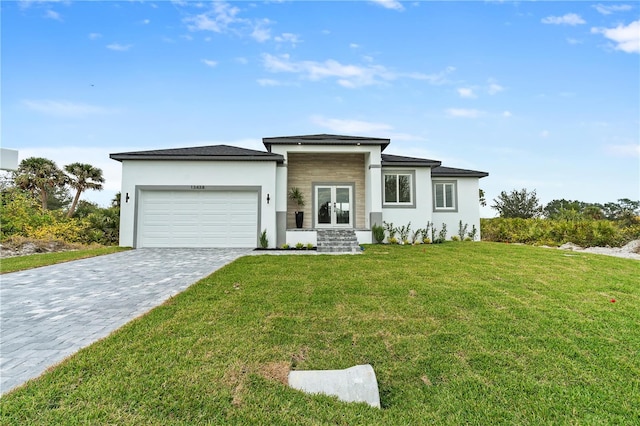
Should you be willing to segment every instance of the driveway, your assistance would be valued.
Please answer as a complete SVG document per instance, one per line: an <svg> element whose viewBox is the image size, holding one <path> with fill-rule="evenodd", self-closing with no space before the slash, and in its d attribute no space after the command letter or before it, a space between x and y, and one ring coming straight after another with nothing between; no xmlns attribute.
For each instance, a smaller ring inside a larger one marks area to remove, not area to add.
<svg viewBox="0 0 640 426"><path fill-rule="evenodd" d="M250 253L251 249L138 249L14 273L0 275L0 395L43 373L47 368L58 363L82 348L106 336L126 323L141 315L237 258Z"/></svg>

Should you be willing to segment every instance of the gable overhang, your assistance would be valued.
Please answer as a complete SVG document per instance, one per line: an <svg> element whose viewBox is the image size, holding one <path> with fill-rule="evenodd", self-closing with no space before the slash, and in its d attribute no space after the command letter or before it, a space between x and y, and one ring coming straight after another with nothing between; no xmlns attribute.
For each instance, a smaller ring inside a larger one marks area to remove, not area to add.
<svg viewBox="0 0 640 426"><path fill-rule="evenodd" d="M354 136L332 135L323 134L319 135L311 135L263 138L263 143L268 152L272 152L272 146L304 146L379 146L382 152L390 143L390 139Z"/></svg>

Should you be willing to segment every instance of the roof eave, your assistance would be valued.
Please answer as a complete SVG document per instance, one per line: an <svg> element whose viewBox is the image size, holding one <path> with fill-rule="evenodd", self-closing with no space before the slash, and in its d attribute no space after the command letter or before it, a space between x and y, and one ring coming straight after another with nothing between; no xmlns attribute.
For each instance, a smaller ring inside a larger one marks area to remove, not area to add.
<svg viewBox="0 0 640 426"><path fill-rule="evenodd" d="M440 166L442 162L414 162L392 161L382 161L382 167L431 167L431 168Z"/></svg>
<svg viewBox="0 0 640 426"><path fill-rule="evenodd" d="M328 146L337 145L342 146L380 146L382 152L390 143L390 139L364 139L348 139L344 140L336 138L326 139L309 140L283 137L284 138L263 138L263 143L266 149L271 153L271 146L276 145L287 145Z"/></svg>
<svg viewBox="0 0 640 426"><path fill-rule="evenodd" d="M267 156L254 156L250 155L244 156L217 156L195 155L188 156L172 155L161 156L157 155L135 155L123 153L124 154L110 154L110 158L117 161L130 160L143 160L166 161L246 161L274 161L278 163L284 163L284 158L280 155L274 154Z"/></svg>
<svg viewBox="0 0 640 426"><path fill-rule="evenodd" d="M448 173L432 173L432 177L470 177L483 178L489 176L489 173L483 172L475 172L475 171L471 173L458 173L454 172Z"/></svg>

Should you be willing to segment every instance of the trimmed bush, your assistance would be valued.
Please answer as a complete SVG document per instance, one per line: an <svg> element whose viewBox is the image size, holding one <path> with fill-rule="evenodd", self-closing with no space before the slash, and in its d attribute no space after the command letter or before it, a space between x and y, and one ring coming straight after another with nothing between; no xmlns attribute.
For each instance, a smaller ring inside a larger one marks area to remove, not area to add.
<svg viewBox="0 0 640 426"><path fill-rule="evenodd" d="M570 242L584 247L605 246L619 247L633 240L640 238L640 225L623 226L617 222L606 220L558 220L546 219L495 218L491 219L481 219L482 240L488 241L558 246Z"/></svg>

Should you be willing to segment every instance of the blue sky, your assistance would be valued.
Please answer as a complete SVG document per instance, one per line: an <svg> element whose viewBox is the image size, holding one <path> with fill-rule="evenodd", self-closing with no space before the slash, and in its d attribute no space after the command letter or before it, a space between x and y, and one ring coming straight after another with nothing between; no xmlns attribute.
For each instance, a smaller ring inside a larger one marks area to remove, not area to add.
<svg viewBox="0 0 640 426"><path fill-rule="evenodd" d="M108 153L224 143L262 150L261 137L327 133L391 138L387 153L442 160L446 166L488 171L491 176L480 181L490 203L502 190L535 189L542 203L561 198L603 203L625 197L640 199L640 7L637 2L524 2L268 1L264 2L156 1L4 1L0 4L2 24L2 147L20 150L20 159L37 155L55 160L60 167L79 160L103 168L107 181L103 192L87 192L84 198L106 206L120 186L120 163L109 159ZM496 213L487 207L481 211L486 218Z"/></svg>

